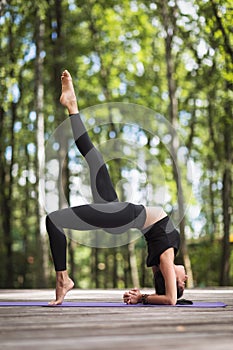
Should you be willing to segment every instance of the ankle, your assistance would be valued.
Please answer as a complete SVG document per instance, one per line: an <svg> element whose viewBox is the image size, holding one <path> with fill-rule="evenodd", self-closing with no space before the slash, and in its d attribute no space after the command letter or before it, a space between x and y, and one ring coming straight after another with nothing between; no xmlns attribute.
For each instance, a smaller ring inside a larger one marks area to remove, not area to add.
<svg viewBox="0 0 233 350"><path fill-rule="evenodd" d="M68 273L65 269L65 271L57 271L56 273L56 277L57 281L61 282L64 281L68 280L69 276L68 277Z"/></svg>
<svg viewBox="0 0 233 350"><path fill-rule="evenodd" d="M79 110L77 109L68 109L68 114L71 115L79 114Z"/></svg>
<svg viewBox="0 0 233 350"><path fill-rule="evenodd" d="M67 107L69 114L78 114L79 112L78 108L77 103L76 101L71 101L67 106Z"/></svg>

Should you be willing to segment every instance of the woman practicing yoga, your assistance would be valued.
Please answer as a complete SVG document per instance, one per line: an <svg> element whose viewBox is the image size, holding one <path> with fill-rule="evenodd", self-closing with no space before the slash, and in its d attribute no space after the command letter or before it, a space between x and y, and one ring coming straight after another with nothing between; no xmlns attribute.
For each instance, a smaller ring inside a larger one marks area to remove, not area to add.
<svg viewBox="0 0 233 350"><path fill-rule="evenodd" d="M124 294L123 298L125 303L132 304L138 303L151 304L169 304L174 305L179 297L183 294L184 286L187 279L183 265L174 265L174 259L179 248L180 238L170 219L161 207L147 207L126 202L119 202L111 181L106 165L101 155L92 143L80 117L76 98L70 73L66 69L62 74L61 78L62 86L62 93L60 99L61 104L66 107L69 113L75 142L79 150L87 162L90 170L91 187L94 203L63 209L50 213L46 218L46 226L49 237L52 255L56 272L56 299L50 302L51 305L57 305L62 303L68 291L72 289L74 285L73 281L69 278L66 263L66 238L63 228L79 230L92 230L100 228L112 234L119 234L124 232L131 228L139 228L146 239L148 249L147 266L153 268L156 294L141 294L139 290L135 288Z"/></svg>

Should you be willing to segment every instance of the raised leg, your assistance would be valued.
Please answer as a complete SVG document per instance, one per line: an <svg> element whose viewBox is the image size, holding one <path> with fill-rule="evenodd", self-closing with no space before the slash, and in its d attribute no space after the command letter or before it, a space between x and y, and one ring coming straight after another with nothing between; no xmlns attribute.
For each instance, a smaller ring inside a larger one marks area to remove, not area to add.
<svg viewBox="0 0 233 350"><path fill-rule="evenodd" d="M85 158L89 166L90 172L91 186L93 199L95 203L103 203L115 201L118 201L117 195L114 188L109 175L106 165L100 152L96 149L91 140L79 114L77 102L70 73L67 70L62 73L62 92L60 102L67 108L70 115L71 123L75 142L78 148L81 153Z"/></svg>

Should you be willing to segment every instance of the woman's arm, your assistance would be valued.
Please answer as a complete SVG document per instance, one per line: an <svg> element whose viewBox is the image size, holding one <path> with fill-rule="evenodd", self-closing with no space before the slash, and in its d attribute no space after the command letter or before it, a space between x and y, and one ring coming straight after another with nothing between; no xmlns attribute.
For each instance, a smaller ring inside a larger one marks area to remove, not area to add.
<svg viewBox="0 0 233 350"><path fill-rule="evenodd" d="M165 296L168 303L168 304L175 305L177 301L177 290L176 275L174 265L174 249L172 248L168 248L160 257L160 270L164 278L165 282L165 292L166 290Z"/></svg>
<svg viewBox="0 0 233 350"><path fill-rule="evenodd" d="M142 294L139 289L135 288L125 293L123 297L124 302L127 304L135 304L139 303L150 304L154 304L175 305L176 303L177 302L172 302L170 298L165 295L149 294L150 295L144 294Z"/></svg>
<svg viewBox="0 0 233 350"><path fill-rule="evenodd" d="M164 295L151 294L146 296L139 291L139 289L135 288L124 294L123 298L125 303L130 304L134 304L143 302L149 304L156 304L175 305L177 301L177 293L176 280L176 276L174 268L174 248L170 248L164 252L160 257L160 269L164 277L165 283L166 294Z"/></svg>

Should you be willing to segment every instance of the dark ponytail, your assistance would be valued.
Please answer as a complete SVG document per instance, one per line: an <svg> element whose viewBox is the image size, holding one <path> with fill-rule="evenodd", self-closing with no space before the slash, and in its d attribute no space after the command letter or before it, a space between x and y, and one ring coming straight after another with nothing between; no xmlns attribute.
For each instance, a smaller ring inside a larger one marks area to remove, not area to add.
<svg viewBox="0 0 233 350"><path fill-rule="evenodd" d="M161 295L165 295L166 293L165 285L165 281L163 276L160 270L159 269L155 272L154 273L154 283L156 294ZM177 284L177 299L179 299L183 294L183 290L182 288L178 286L178 282Z"/></svg>

